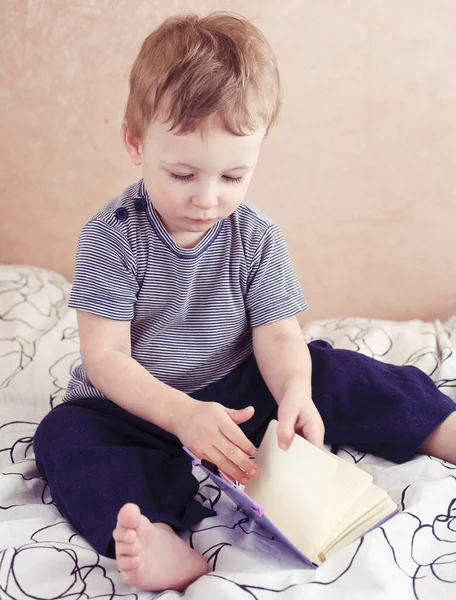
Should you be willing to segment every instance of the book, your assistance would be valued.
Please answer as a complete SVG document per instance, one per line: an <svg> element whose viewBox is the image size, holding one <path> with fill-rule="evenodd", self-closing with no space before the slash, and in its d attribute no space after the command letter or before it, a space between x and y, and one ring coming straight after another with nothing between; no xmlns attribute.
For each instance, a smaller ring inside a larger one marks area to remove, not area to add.
<svg viewBox="0 0 456 600"><path fill-rule="evenodd" d="M320 449L296 433L288 450L281 450L277 440L277 420L271 420L254 459L259 468L258 474L244 487L221 472L211 463L197 459L188 449L184 448L193 458L193 464L199 466L239 508L293 551L309 566L318 567L331 555L385 522L399 511L399 507L384 490L374 484L372 476L353 464L325 450Z"/></svg>

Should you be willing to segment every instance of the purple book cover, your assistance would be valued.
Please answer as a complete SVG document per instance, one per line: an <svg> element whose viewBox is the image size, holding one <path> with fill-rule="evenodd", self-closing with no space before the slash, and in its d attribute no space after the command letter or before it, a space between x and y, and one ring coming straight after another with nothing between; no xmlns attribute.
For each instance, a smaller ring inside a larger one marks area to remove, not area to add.
<svg viewBox="0 0 456 600"><path fill-rule="evenodd" d="M236 483L231 483L204 465L202 461L195 456L190 450L184 446L183 448L187 454L191 457L193 466L199 466L208 477L249 517L253 519L261 527L265 529L302 559L307 565L313 568L319 567L302 553L265 514L263 508L255 503L253 499L245 493L243 489ZM364 535L380 526L400 511L398 506L397 509L381 521L365 532ZM214 465L215 469L218 470Z"/></svg>

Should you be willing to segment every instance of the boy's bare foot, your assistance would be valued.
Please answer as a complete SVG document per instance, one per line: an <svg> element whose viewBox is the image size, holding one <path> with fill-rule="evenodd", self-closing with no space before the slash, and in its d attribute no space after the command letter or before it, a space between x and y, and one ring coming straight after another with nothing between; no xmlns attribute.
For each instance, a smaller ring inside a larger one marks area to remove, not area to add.
<svg viewBox="0 0 456 600"><path fill-rule="evenodd" d="M168 524L158 523L151 523L145 516L141 514L138 506L134 504L125 504L119 512L116 527L112 535L115 541L117 565L125 582L144 590L151 591L162 591L166 589L183 589L199 577L207 572L207 564L205 559L182 540L178 536Z"/></svg>

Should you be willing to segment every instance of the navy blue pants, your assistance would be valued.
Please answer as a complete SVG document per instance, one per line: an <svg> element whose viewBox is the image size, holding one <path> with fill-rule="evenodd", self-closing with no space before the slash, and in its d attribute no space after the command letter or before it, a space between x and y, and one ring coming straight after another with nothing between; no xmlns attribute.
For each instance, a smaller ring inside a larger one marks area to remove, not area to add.
<svg viewBox="0 0 456 600"><path fill-rule="evenodd" d="M61 512L100 554L113 557L112 534L119 509L127 502L136 502L151 521L167 523L177 531L188 529L204 518L216 514L195 500L199 484L192 474L191 460L184 452L178 439L162 429L127 412L109 400L89 398L64 403L52 410L39 425L34 438L34 447L38 469L47 482L56 505ZM456 403L440 392L429 377L415 367L401 367L385 364L351 351L333 348L325 342L317 341L309 344L312 361L312 393L325 425L325 444L345 444L399 463L410 459L432 431L456 409ZM270 420L277 417L277 407L260 374L255 360L252 355L248 360L219 382L191 395L198 400L215 401L232 408L255 407L254 416L240 427L257 448Z"/></svg>

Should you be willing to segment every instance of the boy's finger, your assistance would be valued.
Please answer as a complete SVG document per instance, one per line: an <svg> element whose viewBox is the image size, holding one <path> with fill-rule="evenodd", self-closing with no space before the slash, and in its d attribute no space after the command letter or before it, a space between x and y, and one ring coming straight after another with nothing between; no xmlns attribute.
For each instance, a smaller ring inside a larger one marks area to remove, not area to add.
<svg viewBox="0 0 456 600"><path fill-rule="evenodd" d="M221 427L220 430L225 437L244 453L249 456L254 456L256 453L256 449L254 445L247 437L239 427L234 420L228 421L227 424ZM247 409L243 409L243 411L235 411L238 412L242 412ZM247 418L249 418L253 415L253 411L252 414Z"/></svg>
<svg viewBox="0 0 456 600"><path fill-rule="evenodd" d="M250 476L254 475L258 472L258 468L253 460L237 446L224 436L221 436L213 441L213 446L219 450L228 460Z"/></svg>
<svg viewBox="0 0 456 600"><path fill-rule="evenodd" d="M324 430L316 424L311 424L302 428L302 434L304 438L314 445L322 449L324 448Z"/></svg>
<svg viewBox="0 0 456 600"><path fill-rule="evenodd" d="M288 449L295 433L295 427L297 416L297 411L291 407L292 408L285 409L281 411L279 406L278 417L277 437L280 448L284 449Z"/></svg>
<svg viewBox="0 0 456 600"><path fill-rule="evenodd" d="M236 424L240 424L248 420L252 417L254 413L254 409L251 405L242 409L227 409L228 413L232 419Z"/></svg>
<svg viewBox="0 0 456 600"><path fill-rule="evenodd" d="M319 432L313 431L307 431L304 433L303 431L303 437L309 441L311 443L317 447L323 449L323 436L318 433Z"/></svg>
<svg viewBox="0 0 456 600"><path fill-rule="evenodd" d="M250 481L250 477L241 469L230 460L221 452L216 448L212 447L210 452L211 456L209 458L218 468L231 478L244 484L248 483Z"/></svg>

